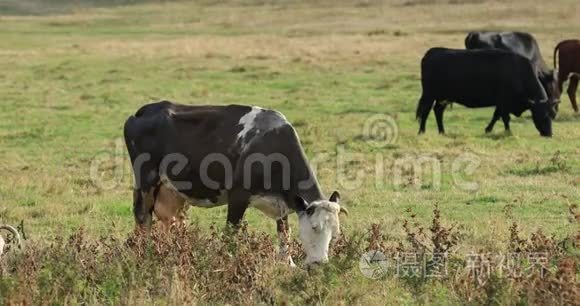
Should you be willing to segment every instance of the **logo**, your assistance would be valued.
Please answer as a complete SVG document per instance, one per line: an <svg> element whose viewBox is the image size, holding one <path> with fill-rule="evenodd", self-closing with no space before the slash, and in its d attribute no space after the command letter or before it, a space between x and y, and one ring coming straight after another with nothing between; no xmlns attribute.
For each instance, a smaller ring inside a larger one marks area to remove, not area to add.
<svg viewBox="0 0 580 306"><path fill-rule="evenodd" d="M385 276L387 273L388 265L387 258L385 254L379 251L373 250L367 252L362 255L359 261L359 269L362 274L366 277L372 279L378 279Z"/></svg>

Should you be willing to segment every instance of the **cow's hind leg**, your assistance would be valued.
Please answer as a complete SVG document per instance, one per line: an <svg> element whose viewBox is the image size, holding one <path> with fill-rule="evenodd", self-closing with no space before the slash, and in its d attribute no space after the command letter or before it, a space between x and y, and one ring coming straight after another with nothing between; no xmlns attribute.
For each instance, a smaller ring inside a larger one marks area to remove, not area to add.
<svg viewBox="0 0 580 306"><path fill-rule="evenodd" d="M571 102L573 108L575 112L579 111L576 99L576 93L578 86L580 76L576 74L575 74L570 77L570 80L567 92Z"/></svg>
<svg viewBox="0 0 580 306"><path fill-rule="evenodd" d="M434 111L438 127L438 130L440 134L445 134L445 132L443 122L443 114L447 104L441 101L437 101L434 107Z"/></svg>
<svg viewBox="0 0 580 306"><path fill-rule="evenodd" d="M424 94L423 94L420 99L417 108L416 115L417 117L420 121L420 125L419 134L425 133L425 129L427 118L430 112L433 107L434 99L433 99L428 96Z"/></svg>
<svg viewBox="0 0 580 306"><path fill-rule="evenodd" d="M503 123L504 123L505 131L509 133L510 131L511 133L510 126L510 114L507 112L503 112L501 115Z"/></svg>
<svg viewBox="0 0 580 306"><path fill-rule="evenodd" d="M152 216L155 200L156 187L152 186L147 189L134 189L134 201L133 210L135 218L137 225L140 230L148 230L151 228L152 220Z"/></svg>
<svg viewBox="0 0 580 306"><path fill-rule="evenodd" d="M488 133L489 133L492 131L495 124L499 119L501 117L499 108L496 107L492 118L490 122L486 128L485 127L485 132Z"/></svg>
<svg viewBox="0 0 580 306"><path fill-rule="evenodd" d="M134 201L133 210L138 230L145 230L147 231L151 229L152 221L152 217L155 201L159 188L159 184L160 184L158 172L151 162L147 163L140 163L135 161L133 165L135 175L136 183L134 191Z"/></svg>
<svg viewBox="0 0 580 306"><path fill-rule="evenodd" d="M288 222L288 217L286 216L282 218L277 220L277 231L279 242L279 255L281 260L285 262L290 264L290 266L295 267L295 265L289 252L289 248L290 230Z"/></svg>
<svg viewBox="0 0 580 306"><path fill-rule="evenodd" d="M560 67L560 69L558 71L558 77L557 81L558 85L559 93L562 93L563 91L563 86L568 77L568 71L566 71Z"/></svg>

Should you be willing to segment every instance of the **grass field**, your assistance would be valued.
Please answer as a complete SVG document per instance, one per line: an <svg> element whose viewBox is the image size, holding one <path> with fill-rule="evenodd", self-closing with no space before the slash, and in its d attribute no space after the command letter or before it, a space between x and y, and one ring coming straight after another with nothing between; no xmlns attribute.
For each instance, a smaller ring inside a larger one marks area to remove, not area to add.
<svg viewBox="0 0 580 306"><path fill-rule="evenodd" d="M568 206L580 203L580 116L574 113L567 97L563 95L552 139L540 138L528 113L512 120L512 135L505 134L501 122L489 136L482 132L492 115L492 109L469 110L457 105L445 112L447 136L438 135L433 114L429 119L426 135L418 136L415 109L421 91L419 65L422 56L430 46L463 47L463 39L469 30L522 30L534 33L550 66L554 47L561 39L578 38L580 7L576 0L468 1L387 0L383 1L149 1L126 6L94 5L80 1L56 1L51 7L40 1L7 1L0 9L0 224L17 224L23 219L31 245L40 245L74 233L82 227L89 240L108 234L123 240L133 229L130 163L122 139L123 121L145 103L163 99L192 104L249 104L280 110L295 125L308 156L317 161L319 181L327 194L338 188L351 214L341 222L346 235L365 231L374 223L380 224L385 234L394 239L405 239L403 224L412 209L419 224L430 224L434 204L438 204L445 224L456 224L461 237L454 253L509 251L510 227L515 222L525 237L539 229L559 240L578 232L578 224L570 223ZM306 291L289 299L291 303L334 303L351 295L351 303L404 303L451 304L471 302L443 283L429 283L427 289L417 293L395 278L369 280L356 269L343 273L335 271L327 293ZM188 220L206 232L213 223L220 228L225 224L226 208L206 209L192 208ZM275 240L275 223L256 210L248 210L246 217L250 231L266 232ZM398 168L404 159L427 160L436 168L425 167L423 172L407 167ZM516 302L519 294L510 291L489 303ZM161 297L149 297L161 303L179 303ZM477 183L475 188L463 188L461 182ZM196 303L212 303L201 296L195 296ZM58 300L79 303L83 298ZM470 171L455 166L473 165ZM281 286L277 292L294 291ZM88 303L105 303L97 298Z"/></svg>

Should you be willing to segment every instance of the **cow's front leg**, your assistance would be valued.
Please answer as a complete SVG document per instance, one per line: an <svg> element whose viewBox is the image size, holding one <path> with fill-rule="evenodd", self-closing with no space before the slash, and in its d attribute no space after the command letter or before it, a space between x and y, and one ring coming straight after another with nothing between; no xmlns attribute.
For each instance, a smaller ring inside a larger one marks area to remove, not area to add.
<svg viewBox="0 0 580 306"><path fill-rule="evenodd" d="M571 75L570 80L567 92L571 102L573 108L576 113L579 111L576 99L576 93L578 86L580 76L576 75Z"/></svg>
<svg viewBox="0 0 580 306"><path fill-rule="evenodd" d="M228 199L227 225L231 229L236 230L238 229L243 218L245 212L248 207L250 195L248 192L241 189L234 189L228 193Z"/></svg>
<svg viewBox="0 0 580 306"><path fill-rule="evenodd" d="M493 116L490 122L486 128L485 127L485 132L488 133L490 133L493 129L494 126L497 121L501 117L500 114L499 108L496 107L495 111L494 112Z"/></svg>
<svg viewBox="0 0 580 306"><path fill-rule="evenodd" d="M277 231L279 242L279 258L283 261L287 263L292 267L296 267L289 252L290 228L288 224L288 217L286 216L277 220Z"/></svg>

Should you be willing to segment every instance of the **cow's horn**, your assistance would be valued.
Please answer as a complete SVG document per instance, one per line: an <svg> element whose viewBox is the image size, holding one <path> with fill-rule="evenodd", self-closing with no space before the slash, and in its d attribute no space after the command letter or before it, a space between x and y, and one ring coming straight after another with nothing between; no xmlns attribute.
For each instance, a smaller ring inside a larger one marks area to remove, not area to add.
<svg viewBox="0 0 580 306"><path fill-rule="evenodd" d="M341 206L340 208L340 212L343 213L348 216L349 214L348 210L345 208Z"/></svg>

